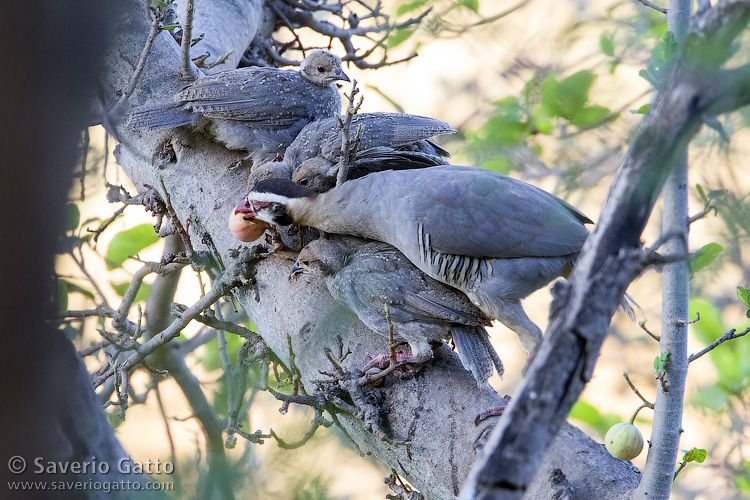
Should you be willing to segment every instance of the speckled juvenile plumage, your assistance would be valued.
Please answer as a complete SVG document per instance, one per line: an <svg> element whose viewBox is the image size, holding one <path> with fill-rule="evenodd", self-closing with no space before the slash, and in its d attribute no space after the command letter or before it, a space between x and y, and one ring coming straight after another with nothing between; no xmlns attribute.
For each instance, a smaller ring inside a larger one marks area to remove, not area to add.
<svg viewBox="0 0 750 500"><path fill-rule="evenodd" d="M301 250L292 274L313 274L319 271L324 277L332 297L352 310L368 328L387 337L389 328L384 307L387 303L395 337L408 342L414 362L423 362L432 358L431 344L453 337L461 361L481 384L492 374L493 364L501 376L503 372L502 364L490 343L484 326L489 324L489 319L461 293L427 276L416 268L395 247L379 242L371 242L359 245L345 243L339 240L328 239L313 241Z"/></svg>
<svg viewBox="0 0 750 500"><path fill-rule="evenodd" d="M350 172L349 179L361 177L371 172L386 169L401 169L420 168L448 164L444 158L451 156L448 152L428 139L435 136L456 133L455 127L436 119L411 114L378 112L357 114L353 117L351 129L352 137L359 133L359 139ZM337 117L312 122L304 128L286 151L283 161L293 169L292 179L321 193L334 186L341 155L342 133Z"/></svg>
<svg viewBox="0 0 750 500"><path fill-rule="evenodd" d="M139 128L158 129L198 123L201 118L205 118L207 127L217 139L231 149L251 151L255 161L272 159L283 152L305 125L315 120L329 118L341 111L341 97L334 82L338 80L350 81L342 70L340 59L326 50L315 50L310 53L302 63L299 71L262 67L243 68L221 72L198 79L175 94L172 103L160 103L132 111L126 118L126 124Z"/></svg>
<svg viewBox="0 0 750 500"><path fill-rule="evenodd" d="M487 315L497 319L516 332L524 349L530 352L541 338L541 331L526 315L520 303L522 299L570 270L588 234L584 224L590 222L583 214L562 200L532 185L495 172L471 167L445 166L413 170L383 171L349 181L321 195L293 193L282 181L267 185L259 182L246 199L248 223L252 217L274 224L282 220L315 227L329 233L349 234L386 242L398 248L411 262L428 275L462 291Z"/></svg>

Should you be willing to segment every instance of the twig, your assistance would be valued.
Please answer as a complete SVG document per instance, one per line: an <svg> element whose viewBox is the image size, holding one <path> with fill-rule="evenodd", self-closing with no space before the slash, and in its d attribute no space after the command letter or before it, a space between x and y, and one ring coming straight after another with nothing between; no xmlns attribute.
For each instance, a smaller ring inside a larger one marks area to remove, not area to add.
<svg viewBox="0 0 750 500"><path fill-rule="evenodd" d="M694 361L715 348L724 342L738 338L747 335L750 331L750 326L743 331L738 334L735 333L737 329L732 329L723 335L715 341L705 348L697 353L690 355L688 359L689 363Z"/></svg>
<svg viewBox="0 0 750 500"><path fill-rule="evenodd" d="M623 371L623 376L626 382L633 392L640 398L643 403L642 407L647 407L654 410L654 404L648 401L640 392L634 385L629 378L627 371ZM636 413L637 415L637 410Z"/></svg>
<svg viewBox="0 0 750 500"><path fill-rule="evenodd" d="M82 156L81 162L80 181L80 200L83 201L85 200L85 178L87 171L87 162L90 139L88 128L86 128L83 133Z"/></svg>
<svg viewBox="0 0 750 500"><path fill-rule="evenodd" d="M362 105L363 99L360 98L359 103L355 105L355 98L358 91L356 78L352 82L352 88L350 93L347 97L349 102L347 106L345 119L342 122L339 118L339 125L342 131L342 135L341 158L336 181L336 186L343 184L347 179L353 155L356 149L358 141L356 139L352 144L351 135L351 124L354 116Z"/></svg>
<svg viewBox="0 0 750 500"><path fill-rule="evenodd" d="M241 259L231 265L229 269L214 282L214 287L203 297L190 307L186 309L184 313L161 332L142 344L139 349L120 365L107 370L103 373L97 373L93 382L96 388L107 379L114 374L125 377L133 369L142 363L146 356L150 354L179 335L182 330L193 318L229 292L233 288L242 284L242 278L245 274L244 266L248 264L247 260ZM126 294L127 296L136 285L132 281ZM118 314L124 315L127 311L122 312L118 308ZM143 272L143 267L136 275ZM144 276L140 276L141 282Z"/></svg>
<svg viewBox="0 0 750 500"><path fill-rule="evenodd" d="M685 461L681 461L679 466L677 470L675 471L674 476L672 480L673 484L676 479L679 473L684 469L687 464L687 462Z"/></svg>
<svg viewBox="0 0 750 500"><path fill-rule="evenodd" d="M112 216L95 230L87 228L87 232L94 233L93 241L97 244L99 236L116 220L116 218L123 214L125 209L129 205L124 205L117 210L116 210Z"/></svg>
<svg viewBox="0 0 750 500"><path fill-rule="evenodd" d="M180 76L182 80L191 81L196 79L191 67L190 51L192 40L192 34L194 7L195 0L187 0L185 19L182 26L183 32L181 43L180 66Z"/></svg>
<svg viewBox="0 0 750 500"><path fill-rule="evenodd" d="M107 340L102 340L78 351L78 355L82 358L93 354L97 352L111 343Z"/></svg>
<svg viewBox="0 0 750 500"><path fill-rule="evenodd" d="M661 13L666 15L668 11L666 8L663 8L656 5L647 0L636 0L647 7L651 8Z"/></svg>
<svg viewBox="0 0 750 500"><path fill-rule="evenodd" d="M660 336L651 332L645 325L646 325L646 320L643 320L638 322L639 326L651 337L658 342L662 339Z"/></svg>
<svg viewBox="0 0 750 500"><path fill-rule="evenodd" d="M707 208L705 208L701 211L690 217L687 222L688 226L692 225L695 222L705 217L713 211L716 210L715 207L708 207L707 205Z"/></svg>
<svg viewBox="0 0 750 500"><path fill-rule="evenodd" d="M276 440L278 446L283 449L295 449L299 448L308 442L313 437L320 426L329 427L334 423L325 419L322 414L322 411L316 409L315 416L311 422L311 426L301 439L295 442L288 443L283 440L271 429L269 431L270 435Z"/></svg>
<svg viewBox="0 0 750 500"><path fill-rule="evenodd" d="M692 320L680 320L676 322L677 326L684 326L698 322L700 319L700 314L697 310L696 313L696 318Z"/></svg>
<svg viewBox="0 0 750 500"><path fill-rule="evenodd" d="M190 264L190 259L183 256L175 255L172 259L165 262L151 262L147 263L137 270L130 282L121 302L118 308L114 313L112 317L112 324L114 328L123 333L135 334L131 326L132 322L127 321L127 316L136 298L144 278L153 273L164 275L177 271Z"/></svg>
<svg viewBox="0 0 750 500"><path fill-rule="evenodd" d="M176 464L176 450L169 422L158 385L157 377L152 377L152 383L156 398L160 414L162 417L170 449L170 457L172 464Z"/></svg>
<svg viewBox="0 0 750 500"><path fill-rule="evenodd" d="M160 31L160 22L164 12L161 8L157 8L153 17L150 16L150 0L145 0L145 8L147 17L151 17L149 21L149 33L145 43L135 70L127 86L124 90L117 104L117 106L127 101L133 93L142 72L145 66L146 61L151 50L156 37Z"/></svg>
<svg viewBox="0 0 750 500"><path fill-rule="evenodd" d="M264 343L263 339L256 333L240 325L230 322L220 320L208 314L199 314L192 319L218 330L223 330L234 334L244 338L253 343ZM171 307L173 314L181 314L188 308L185 305L173 303Z"/></svg>
<svg viewBox="0 0 750 500"><path fill-rule="evenodd" d="M180 237L183 241L186 253L190 258L195 253L189 236L177 216L171 203L171 199L164 183L163 177L159 173L158 178L164 194L164 202L166 206L168 214Z"/></svg>

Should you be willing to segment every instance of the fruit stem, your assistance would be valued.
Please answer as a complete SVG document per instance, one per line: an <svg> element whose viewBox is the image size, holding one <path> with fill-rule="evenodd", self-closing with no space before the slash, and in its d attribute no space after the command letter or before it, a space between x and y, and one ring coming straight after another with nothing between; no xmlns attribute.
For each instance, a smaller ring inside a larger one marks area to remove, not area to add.
<svg viewBox="0 0 750 500"><path fill-rule="evenodd" d="M633 425L634 421L641 409L645 408L650 407L648 404L644 403L636 410L630 419L629 422L630 425Z"/></svg>

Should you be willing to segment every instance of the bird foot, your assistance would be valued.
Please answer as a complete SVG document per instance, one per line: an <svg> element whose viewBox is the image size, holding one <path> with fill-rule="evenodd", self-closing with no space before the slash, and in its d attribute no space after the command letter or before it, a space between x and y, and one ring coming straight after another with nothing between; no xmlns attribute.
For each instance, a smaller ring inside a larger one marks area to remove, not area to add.
<svg viewBox="0 0 750 500"><path fill-rule="evenodd" d="M366 353L370 360L361 370L365 373L374 368L381 370L388 368L391 364L391 354L386 352L379 354ZM396 353L396 367L405 364L419 364L430 360L432 356L424 355L413 355L410 353Z"/></svg>
<svg viewBox="0 0 750 500"><path fill-rule="evenodd" d="M474 423L475 427L479 425L479 423L491 417L497 417L502 416L507 407L507 406L511 399L511 396L507 395L502 399L506 399L506 404L489 409L482 412L475 417Z"/></svg>

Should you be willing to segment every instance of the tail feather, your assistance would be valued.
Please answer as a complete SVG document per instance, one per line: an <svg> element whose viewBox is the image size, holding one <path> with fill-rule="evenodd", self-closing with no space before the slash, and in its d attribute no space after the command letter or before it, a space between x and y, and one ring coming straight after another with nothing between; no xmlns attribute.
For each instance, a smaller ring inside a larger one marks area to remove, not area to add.
<svg viewBox="0 0 750 500"><path fill-rule="evenodd" d="M136 108L124 116L123 122L126 127L147 129L152 130L164 128L172 128L185 125L195 124L198 118L198 114L184 108L178 103L168 102L170 103L159 103L147 106Z"/></svg>
<svg viewBox="0 0 750 500"><path fill-rule="evenodd" d="M494 366L500 376L504 373L504 369L501 360L494 349L489 342L488 334L484 328L454 324L451 330L453 341L456 346L459 357L464 367L470 371L479 384L484 384L492 374Z"/></svg>

